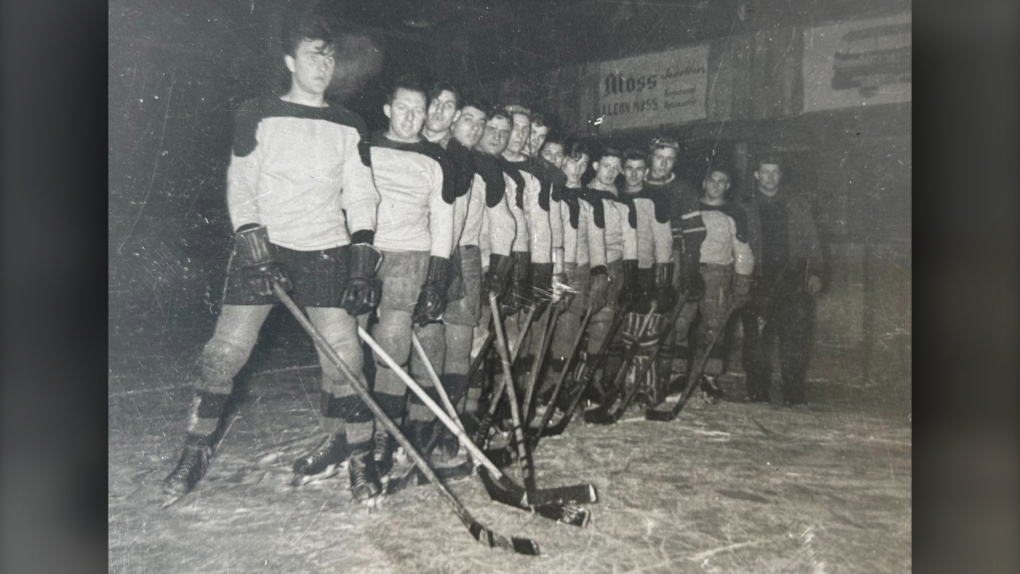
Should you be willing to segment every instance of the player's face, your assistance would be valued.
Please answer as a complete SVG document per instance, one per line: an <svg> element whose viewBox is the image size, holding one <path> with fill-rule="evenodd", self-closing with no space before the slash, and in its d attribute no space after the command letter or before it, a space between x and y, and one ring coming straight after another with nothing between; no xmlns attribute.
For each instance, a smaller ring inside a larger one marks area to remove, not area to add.
<svg viewBox="0 0 1020 574"><path fill-rule="evenodd" d="M563 164L561 169L570 181L576 182L580 180L584 173L590 159L587 154L581 154L580 156L574 157L568 157L564 158Z"/></svg>
<svg viewBox="0 0 1020 574"><path fill-rule="evenodd" d="M651 177L657 179L665 178L672 172L677 158L677 151L671 148L657 148L652 152L651 163Z"/></svg>
<svg viewBox="0 0 1020 574"><path fill-rule="evenodd" d="M541 156L558 168L562 167L564 160L564 152L563 145L559 143L550 143L542 146Z"/></svg>
<svg viewBox="0 0 1020 574"><path fill-rule="evenodd" d="M513 114L513 124L506 150L511 153L520 153L529 140L530 132L530 121L528 117L522 114Z"/></svg>
<svg viewBox="0 0 1020 574"><path fill-rule="evenodd" d="M535 155L540 150L541 150L549 131L548 126L532 126L531 129L529 139L529 148L531 155Z"/></svg>
<svg viewBox="0 0 1020 574"><path fill-rule="evenodd" d="M335 57L333 48L322 40L302 40L295 51L294 56L285 55L285 63L292 74L292 86L305 94L318 96L324 94L330 83L335 69Z"/></svg>
<svg viewBox="0 0 1020 574"><path fill-rule="evenodd" d="M713 171L705 179L703 183L704 194L706 199L715 200L722 200L730 186L730 182L729 177L726 173L718 171Z"/></svg>
<svg viewBox="0 0 1020 574"><path fill-rule="evenodd" d="M766 192L773 192L777 189L782 177L780 166L773 164L761 164L756 172L754 172L754 177L758 184L759 188Z"/></svg>
<svg viewBox="0 0 1020 574"><path fill-rule="evenodd" d="M592 165L596 172L596 179L605 186L610 186L614 185L615 178L621 173L621 165L620 158L613 156L607 156Z"/></svg>
<svg viewBox="0 0 1020 574"><path fill-rule="evenodd" d="M448 90L443 90L440 94L433 99L429 104L426 125L429 130L436 133L443 132L450 128L455 119L457 111L457 96Z"/></svg>
<svg viewBox="0 0 1020 574"><path fill-rule="evenodd" d="M478 144L478 148L482 151L493 155L497 155L503 152L507 146L512 129L511 123L505 118L500 116L489 119L486 123L485 129L481 139Z"/></svg>
<svg viewBox="0 0 1020 574"><path fill-rule="evenodd" d="M461 111L459 117L452 123L452 134L462 145L469 149L473 148L479 141L485 131L486 121L486 113L472 106L466 106Z"/></svg>
<svg viewBox="0 0 1020 574"><path fill-rule="evenodd" d="M390 134L403 141L416 141L418 133L420 132L425 120L426 114L425 94L421 92L402 88L398 88L392 104L384 105L384 113L390 120Z"/></svg>
<svg viewBox="0 0 1020 574"><path fill-rule="evenodd" d="M624 163L623 171L626 185L628 190L636 191L642 188L644 179L647 172L647 166L644 160L636 159L629 159Z"/></svg>

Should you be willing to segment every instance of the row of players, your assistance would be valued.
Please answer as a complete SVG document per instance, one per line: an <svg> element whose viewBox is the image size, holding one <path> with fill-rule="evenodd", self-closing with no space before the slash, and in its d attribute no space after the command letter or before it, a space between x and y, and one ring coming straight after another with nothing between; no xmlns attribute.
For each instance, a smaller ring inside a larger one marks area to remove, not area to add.
<svg viewBox="0 0 1020 574"><path fill-rule="evenodd" d="M583 315L590 316L577 372L596 363L598 349L608 348L608 358L593 378L597 382L620 366L624 341L643 348L631 368L637 370L656 345L665 345L642 381L649 403L659 402L688 359L687 333L700 308L701 320L695 340L703 349L724 326L730 310L749 302L755 313L745 324L747 383L751 400L767 400L771 362L762 339L777 338L786 352L782 366L786 402L802 402L806 346L797 313L785 312L797 294L818 292L817 238L808 212L777 194L781 173L775 159L765 158L754 173L762 198L744 207L725 201L731 178L723 168L711 168L698 195L671 172L679 151L675 140L655 139L648 150L590 149L584 141L561 140L520 106L494 107L462 97L453 85L440 83L427 90L408 78L395 83L382 110L390 122L386 131L369 135L360 117L324 98L336 65L330 32L319 18L296 19L285 31L285 63L292 76L289 92L248 101L238 109L226 192L235 241L216 329L199 358L191 416L180 461L164 482L165 492L178 497L192 490L209 466L235 376L247 361L263 323L275 303L274 284L284 288L392 420L398 420L418 450L438 431L435 415L381 359L368 381L357 327L371 328L371 336L438 403L440 397L421 357L411 350L414 332L453 403L462 405L462 420L469 433L475 429L481 388L468 382L469 363L490 330L489 295L497 297L509 340L528 328L526 318L556 311L546 376L537 393L540 400L550 392L548 382L566 367ZM310 475L346 458L354 500L370 500L380 494L380 477L391 465L392 443L339 368L320 351L322 443L294 464L296 475ZM521 344L523 372L539 367L540 337L532 336ZM714 346L702 382L711 393L722 367L721 346ZM618 314L625 314L618 341L602 346ZM668 315L675 318L673 341L660 341ZM765 329L764 317L774 317L776 325ZM581 183L590 166L595 177Z"/></svg>

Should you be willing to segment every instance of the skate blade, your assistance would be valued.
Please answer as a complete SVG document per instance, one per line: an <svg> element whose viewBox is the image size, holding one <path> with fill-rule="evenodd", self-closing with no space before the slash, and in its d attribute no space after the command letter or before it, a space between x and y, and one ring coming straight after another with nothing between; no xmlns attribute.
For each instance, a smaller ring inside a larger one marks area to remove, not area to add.
<svg viewBox="0 0 1020 574"><path fill-rule="evenodd" d="M170 495L166 495L162 503L161 508L166 509L174 505L183 498L187 494L174 494Z"/></svg>
<svg viewBox="0 0 1020 574"><path fill-rule="evenodd" d="M313 483L322 481L337 475L345 464L344 462L340 464L333 464L328 466L320 473L312 475L295 475L291 481L291 486L298 487Z"/></svg>

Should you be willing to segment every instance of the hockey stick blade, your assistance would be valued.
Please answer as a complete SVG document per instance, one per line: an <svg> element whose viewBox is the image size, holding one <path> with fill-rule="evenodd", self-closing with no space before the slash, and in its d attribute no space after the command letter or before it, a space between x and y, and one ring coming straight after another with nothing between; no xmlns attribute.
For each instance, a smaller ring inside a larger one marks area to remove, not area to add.
<svg viewBox="0 0 1020 574"><path fill-rule="evenodd" d="M523 490L507 481L498 484L484 468L479 468L478 473L488 494L492 500L526 511L530 511L542 517L567 525L585 528L590 519L590 511L584 508L561 503L530 505L524 504L523 499L525 494Z"/></svg>
<svg viewBox="0 0 1020 574"><path fill-rule="evenodd" d="M416 450L396 424L386 414L378 404L357 374L347 365L280 285L276 282L273 286L274 293L302 327L311 337L319 349L343 374L361 399L363 404L375 415L376 422L382 424L389 433L405 450L414 463L430 481L458 518L476 540L492 548L499 548L525 555L539 555L540 551L537 542L526 538L514 537L508 539L494 532L477 521L460 501L443 485L427 462Z"/></svg>

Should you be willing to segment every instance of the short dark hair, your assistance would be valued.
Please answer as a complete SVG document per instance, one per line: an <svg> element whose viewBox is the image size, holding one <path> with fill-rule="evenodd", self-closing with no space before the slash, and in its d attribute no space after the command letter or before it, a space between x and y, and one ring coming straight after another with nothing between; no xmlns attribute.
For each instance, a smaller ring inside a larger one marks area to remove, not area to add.
<svg viewBox="0 0 1020 574"><path fill-rule="evenodd" d="M623 159L623 155L621 151L617 148L611 147L606 147L602 149L597 158L593 158L593 161L599 162L608 157L616 157L620 159L622 164Z"/></svg>
<svg viewBox="0 0 1020 574"><path fill-rule="evenodd" d="M755 171L759 170L763 164L769 164L776 165L782 168L781 162L777 156L769 154L759 157L755 163Z"/></svg>
<svg viewBox="0 0 1020 574"><path fill-rule="evenodd" d="M636 148L627 148L623 153L622 162L631 161L643 161L646 165L649 163L648 160L647 153L643 151Z"/></svg>
<svg viewBox="0 0 1020 574"><path fill-rule="evenodd" d="M564 145L564 141L562 137L557 133L550 131L545 140L542 147L546 145L552 144L556 144L560 145L564 147L564 151L566 151L566 146Z"/></svg>
<svg viewBox="0 0 1020 574"><path fill-rule="evenodd" d="M409 75L402 75L393 82L387 96L387 103L391 105L395 99L395 95L399 89L403 89L418 92L427 98L427 90L417 76Z"/></svg>
<svg viewBox="0 0 1020 574"><path fill-rule="evenodd" d="M591 157L590 147L584 139L570 138L563 142L565 156L571 158L578 159L582 154Z"/></svg>
<svg viewBox="0 0 1020 574"><path fill-rule="evenodd" d="M545 115L537 111L530 114L531 122L533 126L544 126L548 127L549 125L546 120Z"/></svg>
<svg viewBox="0 0 1020 574"><path fill-rule="evenodd" d="M318 0L295 0L287 9L283 17L282 28L282 48L285 55L295 56L298 48L302 41L324 41L328 47L334 46L334 31L320 9Z"/></svg>
<svg viewBox="0 0 1020 574"><path fill-rule="evenodd" d="M490 121L498 117L502 117L512 124L512 113L507 111L505 106L497 105L489 109L487 113L487 121Z"/></svg>
<svg viewBox="0 0 1020 574"><path fill-rule="evenodd" d="M710 177L712 173L717 172L724 174L728 180L732 180L732 177L728 169L720 165L709 165L705 173L704 180L706 180Z"/></svg>
<svg viewBox="0 0 1020 574"><path fill-rule="evenodd" d="M468 97L459 103L459 110L468 107L472 107L477 109L482 112L488 117L492 106L487 102L478 98Z"/></svg>
<svg viewBox="0 0 1020 574"><path fill-rule="evenodd" d="M444 91L449 91L454 95L457 109L461 109L462 105L461 97L459 92L450 82L440 81L433 84L426 94L427 100L429 104Z"/></svg>

